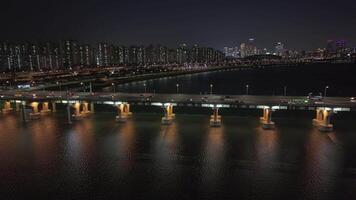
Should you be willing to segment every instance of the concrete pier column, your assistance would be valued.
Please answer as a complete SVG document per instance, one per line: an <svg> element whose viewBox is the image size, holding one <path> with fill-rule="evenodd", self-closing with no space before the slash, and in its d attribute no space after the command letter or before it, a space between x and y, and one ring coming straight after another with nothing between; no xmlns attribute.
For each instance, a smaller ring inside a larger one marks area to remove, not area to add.
<svg viewBox="0 0 356 200"><path fill-rule="evenodd" d="M29 105L32 107L32 111L29 115L31 120L39 119L40 117L40 113L38 107L39 103L37 102L33 102Z"/></svg>
<svg viewBox="0 0 356 200"><path fill-rule="evenodd" d="M95 112L94 103L95 102L91 102L90 105L90 112L93 113Z"/></svg>
<svg viewBox="0 0 356 200"><path fill-rule="evenodd" d="M132 112L130 112L130 104L126 103L123 103L123 110L125 114L129 117L132 116Z"/></svg>
<svg viewBox="0 0 356 200"><path fill-rule="evenodd" d="M10 101L6 101L4 102L4 106L2 110L2 111L4 114L9 113L13 111L13 108L11 106L11 102Z"/></svg>
<svg viewBox="0 0 356 200"><path fill-rule="evenodd" d="M129 104L125 103L124 103L117 105L118 115L116 117L116 121L118 122L122 122L120 123L126 122L128 118L131 118L129 117L133 114L129 111Z"/></svg>
<svg viewBox="0 0 356 200"><path fill-rule="evenodd" d="M163 107L164 112L164 116L161 121L162 125L170 125L175 118L175 114L173 112L173 106L172 104L168 104Z"/></svg>
<svg viewBox="0 0 356 200"><path fill-rule="evenodd" d="M318 127L323 120L324 116L324 109L318 108L316 111L316 116L314 120L313 118L313 125Z"/></svg>
<svg viewBox="0 0 356 200"><path fill-rule="evenodd" d="M265 129L273 129L275 128L275 124L272 120L272 112L273 112L271 108L264 108L263 111L263 115L260 119L261 125L262 123L262 128Z"/></svg>
<svg viewBox="0 0 356 200"><path fill-rule="evenodd" d="M210 126L213 127L220 127L221 125L221 117L218 112L219 112L219 108L215 106L213 108L213 115L211 115L210 120Z"/></svg>
<svg viewBox="0 0 356 200"><path fill-rule="evenodd" d="M25 107L26 106L26 102L25 101L21 101L21 116L22 120L24 123L27 122L27 115Z"/></svg>
<svg viewBox="0 0 356 200"><path fill-rule="evenodd" d="M174 119L175 117L175 115L173 111L173 105L172 105L168 106L168 108L169 116Z"/></svg>
<svg viewBox="0 0 356 200"><path fill-rule="evenodd" d="M81 104L78 102L77 102L73 104L74 112L72 115L72 118L75 120L79 120L83 118L83 116L81 110Z"/></svg>
<svg viewBox="0 0 356 200"><path fill-rule="evenodd" d="M21 102L16 101L15 106L16 104L16 110L17 112L21 110Z"/></svg>
<svg viewBox="0 0 356 200"><path fill-rule="evenodd" d="M42 104L42 108L41 113L43 114L47 114L51 112L51 110L49 108L49 103L47 102L43 102Z"/></svg>
<svg viewBox="0 0 356 200"><path fill-rule="evenodd" d="M322 108L318 108L316 111L316 117L317 118L313 119L313 125L317 127L322 132L328 132L333 131L333 126L330 122L330 119L333 113L334 112L330 109Z"/></svg>
<svg viewBox="0 0 356 200"><path fill-rule="evenodd" d="M56 103L54 102L52 102L52 112L56 112Z"/></svg>
<svg viewBox="0 0 356 200"><path fill-rule="evenodd" d="M89 114L90 114L88 102L83 102L82 105L82 109L81 114L84 116L88 115Z"/></svg>
<svg viewBox="0 0 356 200"><path fill-rule="evenodd" d="M71 111L70 110L71 106L69 102L68 101L67 108L67 116L68 124L72 124L72 120L70 119L72 119L71 115Z"/></svg>

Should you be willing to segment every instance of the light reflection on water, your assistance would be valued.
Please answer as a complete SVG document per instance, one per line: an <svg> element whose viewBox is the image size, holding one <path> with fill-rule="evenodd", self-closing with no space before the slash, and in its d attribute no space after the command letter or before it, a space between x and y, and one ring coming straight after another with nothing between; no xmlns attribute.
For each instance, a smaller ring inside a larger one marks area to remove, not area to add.
<svg viewBox="0 0 356 200"><path fill-rule="evenodd" d="M257 170L262 172L276 165L277 160L278 146L279 133L278 130L263 130L262 127L257 127L259 128L256 128L256 159L256 168Z"/></svg>
<svg viewBox="0 0 356 200"><path fill-rule="evenodd" d="M127 173L133 166L135 162L136 147L135 146L135 134L134 122L130 120L124 124L120 124L120 126L116 133L117 135L117 149L118 153L117 155L120 162L119 163L119 171L123 173Z"/></svg>
<svg viewBox="0 0 356 200"><path fill-rule="evenodd" d="M346 143L336 137L336 133L324 134L313 128L292 129L298 132L293 137L304 141L296 157L302 157L301 162L297 161L290 163L290 159L284 160L290 149L283 149L281 144L288 144L288 127L278 123L276 130L263 130L260 126L256 127L255 118L244 119L252 123L225 124L219 128L210 128L205 117L184 115L185 119L178 117L171 126L160 126L160 115L150 114L140 118L141 113L135 113L135 117L122 124L116 124L114 117L97 113L95 118L90 118L67 125L63 116L44 116L39 120L23 125L15 115L0 116L0 166L1 184L12 183L16 191L25 178L37 187L52 183L57 187L81 185L77 192L84 195L83 191L89 190L96 180L109 185L103 188L111 191L111 187L122 188L142 187L147 184L146 188L138 192L158 191L178 195L185 189L190 188L191 192L195 193L194 197L208 197L212 194L224 193L238 197L248 195L249 198L258 199L263 196L267 198L275 198L277 193L288 193L281 196L295 195L307 199L323 199L332 194L343 179L340 174L343 170L343 148L340 144ZM246 160L246 155L253 165L247 165L242 169L234 168L235 161ZM239 134L244 137L237 137L233 144L229 143L227 134ZM236 151L247 151L247 153L234 154L229 151ZM119 191L134 196L131 190ZM248 187L241 185L233 186L234 183L246 183ZM284 148L296 148L295 143L290 147L284 145ZM240 146L244 148L232 148L227 145ZM233 117L230 121L239 121ZM293 119L303 121L310 119ZM239 191L240 187L247 191ZM235 178L243 179L236 182ZM188 145L198 145L194 148ZM236 155L231 158L226 155ZM228 116L223 119L229 121ZM17 176L18 171L22 174Z"/></svg>
<svg viewBox="0 0 356 200"><path fill-rule="evenodd" d="M39 174L49 174L55 170L56 170L58 161L57 158L58 150L57 152L58 146L58 122L53 118L48 117L44 117L42 120L36 121L31 124L30 127L32 135L32 144L34 155L34 161L37 167L40 169Z"/></svg>
<svg viewBox="0 0 356 200"><path fill-rule="evenodd" d="M203 147L202 160L203 158L201 171L202 173L202 183L216 183L218 178L221 177L224 171L223 169L223 165L225 157L225 147L224 142L225 144L224 131L224 126L219 128L209 127L207 134L204 139Z"/></svg>
<svg viewBox="0 0 356 200"><path fill-rule="evenodd" d="M91 175L97 164L96 155L96 151L95 134L93 124L89 119L84 119L86 120L79 121L73 124L73 125L69 130L65 132L64 138L63 163L64 167L63 172L66 178L73 184L79 184L79 187L86 188L88 187L88 182Z"/></svg>
<svg viewBox="0 0 356 200"><path fill-rule="evenodd" d="M328 135L320 132L315 128L313 128L308 135L308 137L305 146L305 157L304 168L302 174L303 193L305 198L312 199L323 199L332 193L335 186L337 177L342 171L341 167L342 163L340 152L340 148L334 144L331 140L328 139Z"/></svg>

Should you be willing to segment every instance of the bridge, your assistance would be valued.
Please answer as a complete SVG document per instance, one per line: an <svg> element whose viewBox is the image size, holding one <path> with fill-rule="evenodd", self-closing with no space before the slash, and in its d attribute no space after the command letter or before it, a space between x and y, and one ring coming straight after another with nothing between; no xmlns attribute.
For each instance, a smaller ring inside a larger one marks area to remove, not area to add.
<svg viewBox="0 0 356 200"><path fill-rule="evenodd" d="M68 121L70 124L74 120L79 120L93 113L95 104L106 104L114 107L117 111L116 121L122 123L129 119L132 114L130 111L130 105L145 106L156 106L164 108L164 115L161 122L164 125L169 125L174 121L175 115L173 111L173 107L207 107L212 109L212 114L210 117L210 124L213 128L221 126L222 118L219 114L219 109L239 108L244 109L258 109L262 110L262 115L260 121L264 129L272 129L276 126L272 119L272 113L279 110L305 110L314 111L316 115L312 122L321 131L333 131L333 126L330 121L330 117L337 112L349 112L356 111L356 103L348 97L328 97L318 101L311 100L306 97L300 96L264 96L242 95L214 95L178 94L128 93L109 93L101 92L97 93L83 92L73 93L53 91L18 92L16 91L0 91L1 111L5 114L17 111L21 113L23 121L35 120L39 118L43 115L52 112L56 112L56 104L65 104L67 108Z"/></svg>

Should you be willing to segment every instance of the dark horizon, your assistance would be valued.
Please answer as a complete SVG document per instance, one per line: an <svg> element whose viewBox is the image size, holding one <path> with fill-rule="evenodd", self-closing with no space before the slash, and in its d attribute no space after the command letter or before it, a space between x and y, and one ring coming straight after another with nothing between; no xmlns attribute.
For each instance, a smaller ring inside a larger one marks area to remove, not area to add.
<svg viewBox="0 0 356 200"><path fill-rule="evenodd" d="M356 44L356 11L356 2L349 0L341 0L336 3L328 4L323 1L318 0L311 2L304 0L296 2L287 2L280 0L274 0L267 2L249 2L241 1L229 2L203 1L199 0L192 2L186 0L176 1L167 1L159 0L154 2L144 1L98 1L94 0L86 1L60 1L62 2L40 0L31 2L18 0L4 2L0 10L2 29L0 33L0 40L18 41L57 41L70 38L85 43L92 44L103 41L114 44L123 45L137 45L160 44L170 47L175 47L182 43L193 44L198 44L222 50L224 46L237 46L251 38L255 38L256 44L259 48L267 48L271 49L276 42L283 42L287 49L306 50L326 47L327 40L343 39L347 41L348 46L353 48Z"/></svg>

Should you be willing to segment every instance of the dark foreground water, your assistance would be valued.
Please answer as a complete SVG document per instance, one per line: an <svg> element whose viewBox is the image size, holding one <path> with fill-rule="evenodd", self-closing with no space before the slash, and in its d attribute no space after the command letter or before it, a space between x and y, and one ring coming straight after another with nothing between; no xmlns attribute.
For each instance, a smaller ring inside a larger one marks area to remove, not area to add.
<svg viewBox="0 0 356 200"><path fill-rule="evenodd" d="M356 199L356 137L354 120L348 118L335 121L336 131L328 134L321 133L311 126L311 118L295 116L275 118L277 129L270 131L262 130L256 117L240 117L232 115L224 116L222 128L210 128L207 115L178 114L175 123L168 127L160 125L161 113L135 113L132 119L123 125L114 122L115 113L96 113L93 117L69 125L65 124L65 113L58 113L24 125L20 121L15 115L0 116L0 187L1 199L40 197L63 199L86 199L91 198L114 199Z"/></svg>

